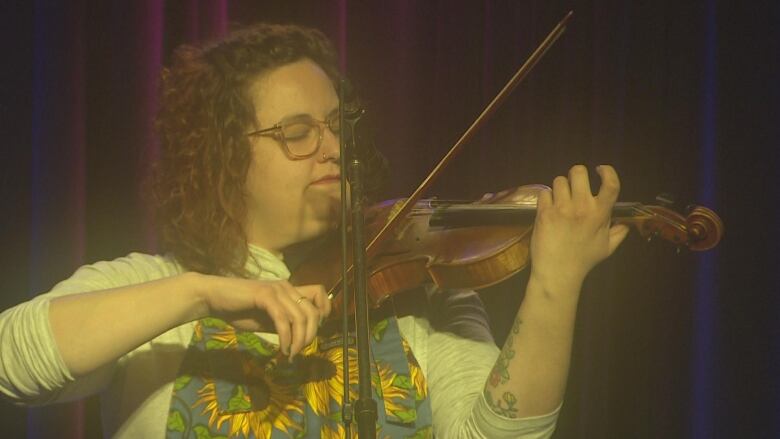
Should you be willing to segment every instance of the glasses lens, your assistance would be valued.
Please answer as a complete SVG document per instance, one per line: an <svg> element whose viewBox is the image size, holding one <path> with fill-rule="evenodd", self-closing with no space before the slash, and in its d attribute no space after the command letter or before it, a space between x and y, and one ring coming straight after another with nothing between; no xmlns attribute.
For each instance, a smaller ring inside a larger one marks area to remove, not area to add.
<svg viewBox="0 0 780 439"><path fill-rule="evenodd" d="M286 124L281 127L281 131L288 148L293 155L309 155L315 152L320 135L319 131L320 129L319 125L315 122L300 121Z"/></svg>

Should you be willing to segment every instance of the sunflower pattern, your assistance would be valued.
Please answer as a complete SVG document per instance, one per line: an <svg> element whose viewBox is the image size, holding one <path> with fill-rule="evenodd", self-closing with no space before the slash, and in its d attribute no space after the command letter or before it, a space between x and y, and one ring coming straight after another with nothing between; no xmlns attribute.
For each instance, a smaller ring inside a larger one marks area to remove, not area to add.
<svg viewBox="0 0 780 439"><path fill-rule="evenodd" d="M279 353L278 346L267 342L254 333L237 332L224 321L209 318L198 321L187 354L175 383L167 425L167 438L345 438L341 409L343 394L343 354L339 334L317 338L291 363ZM374 323L371 330L372 384L378 406L378 438L432 438L431 413L424 376L406 341L401 337L395 317ZM357 399L357 354L355 348L349 348L350 400ZM356 427L353 422L352 437L357 437Z"/></svg>

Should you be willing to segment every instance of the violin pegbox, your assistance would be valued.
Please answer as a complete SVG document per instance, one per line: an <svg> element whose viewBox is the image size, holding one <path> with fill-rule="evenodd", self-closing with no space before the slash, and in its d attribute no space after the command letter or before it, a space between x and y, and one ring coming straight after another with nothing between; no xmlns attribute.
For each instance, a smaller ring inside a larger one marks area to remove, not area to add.
<svg viewBox="0 0 780 439"><path fill-rule="evenodd" d="M648 239L657 237L672 243L680 248L684 246L693 251L702 251L710 249L716 246L722 237L724 230L724 226L720 218L710 209L700 206L690 206L686 217L666 207L660 206L645 205L638 209L640 213L633 220L642 236Z"/></svg>

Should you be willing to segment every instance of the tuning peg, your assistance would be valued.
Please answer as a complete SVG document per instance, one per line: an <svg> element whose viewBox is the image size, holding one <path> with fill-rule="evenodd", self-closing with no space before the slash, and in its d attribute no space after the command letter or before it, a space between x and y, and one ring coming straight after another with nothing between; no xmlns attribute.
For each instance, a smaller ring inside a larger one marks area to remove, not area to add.
<svg viewBox="0 0 780 439"><path fill-rule="evenodd" d="M662 193L658 195L657 195L655 199L658 204L664 207L672 207L675 203L675 196L671 194L667 193Z"/></svg>
<svg viewBox="0 0 780 439"><path fill-rule="evenodd" d="M654 241L652 240L660 236L660 231L656 230L655 230L648 234L649 235L645 238L648 243Z"/></svg>

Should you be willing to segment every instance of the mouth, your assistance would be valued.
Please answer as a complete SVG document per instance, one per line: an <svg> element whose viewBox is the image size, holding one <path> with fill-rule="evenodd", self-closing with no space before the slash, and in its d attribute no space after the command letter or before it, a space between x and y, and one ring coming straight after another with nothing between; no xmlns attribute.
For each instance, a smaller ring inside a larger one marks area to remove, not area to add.
<svg viewBox="0 0 780 439"><path fill-rule="evenodd" d="M340 181L340 175L338 174L334 174L330 175L327 175L320 178L311 182L310 185L319 185L338 184Z"/></svg>

